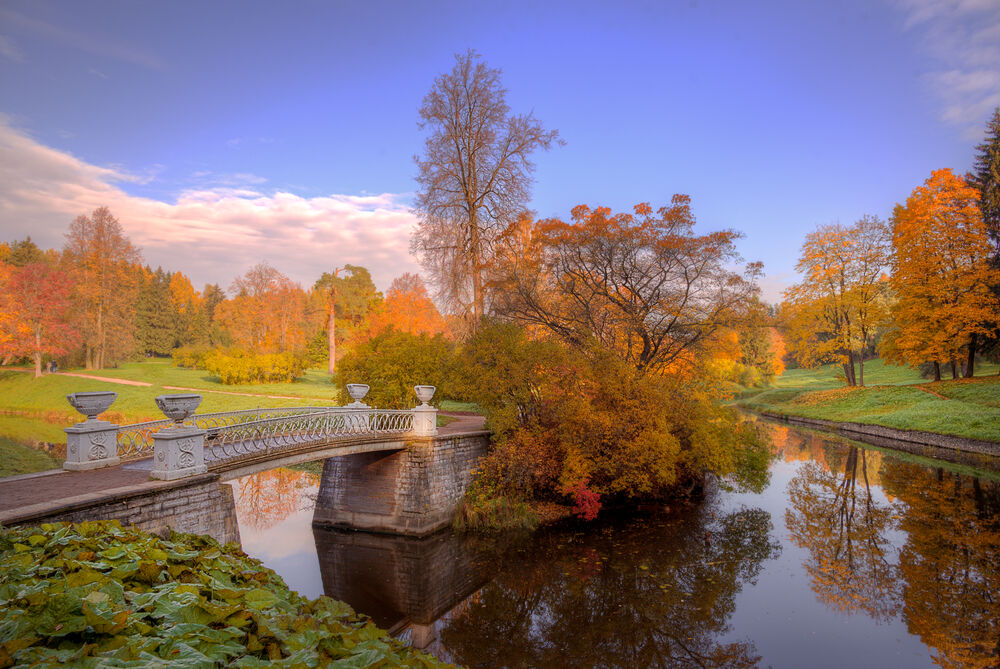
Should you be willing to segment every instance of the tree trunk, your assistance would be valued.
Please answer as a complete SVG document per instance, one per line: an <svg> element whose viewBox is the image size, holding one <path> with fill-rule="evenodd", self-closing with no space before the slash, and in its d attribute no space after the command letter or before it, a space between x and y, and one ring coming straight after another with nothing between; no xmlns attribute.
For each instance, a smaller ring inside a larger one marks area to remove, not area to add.
<svg viewBox="0 0 1000 669"><path fill-rule="evenodd" d="M950 360L950 366L953 379L958 379L959 377L957 366L955 359Z"/></svg>
<svg viewBox="0 0 1000 669"><path fill-rule="evenodd" d="M859 372L858 385L864 388L864 351L858 356L859 368Z"/></svg>
<svg viewBox="0 0 1000 669"><path fill-rule="evenodd" d="M480 248L480 236L478 228L478 223L474 214L470 219L470 247L472 272L473 294L473 331L477 330L479 322L483 315L484 307L484 300L482 290L482 270Z"/></svg>
<svg viewBox="0 0 1000 669"><path fill-rule="evenodd" d="M103 319L103 303L99 303L97 318L97 345L94 351L93 368L99 369L103 369L104 342Z"/></svg>
<svg viewBox="0 0 1000 669"><path fill-rule="evenodd" d="M853 353L848 351L847 355L848 361L842 365L845 373L845 378L848 386L856 386L856 380L854 364Z"/></svg>
<svg viewBox="0 0 1000 669"><path fill-rule="evenodd" d="M37 326L35 329L35 349L33 353L34 363L34 375L36 379L42 376L41 359L41 339L40 330Z"/></svg>
<svg viewBox="0 0 1000 669"><path fill-rule="evenodd" d="M971 336L968 348L968 355L964 373L965 378L972 378L974 375L974 363L977 345L977 336L974 332Z"/></svg>
<svg viewBox="0 0 1000 669"><path fill-rule="evenodd" d="M934 368L934 376L933 381L941 381L941 370L939 362L935 361L933 364Z"/></svg>
<svg viewBox="0 0 1000 669"><path fill-rule="evenodd" d="M328 351L329 355L328 372L332 376L335 372L336 339L335 334L335 294L331 288L331 294L329 302L328 337Z"/></svg>

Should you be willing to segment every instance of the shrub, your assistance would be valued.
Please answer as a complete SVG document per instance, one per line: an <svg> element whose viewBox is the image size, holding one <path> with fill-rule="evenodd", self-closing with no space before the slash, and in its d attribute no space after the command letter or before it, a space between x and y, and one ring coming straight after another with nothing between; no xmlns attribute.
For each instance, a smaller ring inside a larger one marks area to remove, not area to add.
<svg viewBox="0 0 1000 669"><path fill-rule="evenodd" d="M218 376L223 384L229 385L263 383L290 383L304 374L305 362L302 357L289 352L266 354L257 354L240 351L233 351L227 354L219 351L214 351L205 356L204 368Z"/></svg>
<svg viewBox="0 0 1000 669"><path fill-rule="evenodd" d="M736 477L736 484L757 483L759 475L739 472L741 467L766 468L767 457L748 457L746 451L764 448L737 419L736 413L713 400L719 394L714 380L704 369L690 365L669 376L643 375L611 352L596 346L573 348L551 342L532 340L514 324L485 324L463 348L457 359L454 386L460 396L481 406L495 435L496 447L482 463L485 490L493 489L498 497L553 499L576 502L585 515L593 515L596 500L589 493L620 502L634 499L657 498L698 491L707 472L722 477ZM580 482L586 482L587 495L580 496Z"/></svg>
<svg viewBox="0 0 1000 669"><path fill-rule="evenodd" d="M193 369L205 369L205 357L214 351L206 346L186 346L175 349L172 353L173 362L175 366Z"/></svg>
<svg viewBox="0 0 1000 669"><path fill-rule="evenodd" d="M397 409L412 408L417 402L413 389L414 385L433 385L437 387L435 401L448 393L448 379L453 357L453 345L440 334L432 337L426 334L415 335L390 328L357 347L337 362L337 370L333 380L340 388L340 402L347 403L351 401L346 391L347 383L364 383L371 387L365 401L378 408Z"/></svg>
<svg viewBox="0 0 1000 669"><path fill-rule="evenodd" d="M485 533L515 530L535 530L538 526L539 520L524 500L508 495L502 494L490 478L480 475L470 484L453 517L452 527L459 532L476 532Z"/></svg>

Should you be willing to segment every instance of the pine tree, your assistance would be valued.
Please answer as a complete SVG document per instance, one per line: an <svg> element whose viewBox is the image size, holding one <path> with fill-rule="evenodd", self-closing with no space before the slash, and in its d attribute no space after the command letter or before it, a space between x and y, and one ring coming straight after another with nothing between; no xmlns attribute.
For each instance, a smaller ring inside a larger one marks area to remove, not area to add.
<svg viewBox="0 0 1000 669"><path fill-rule="evenodd" d="M977 146L977 154L973 174L969 175L969 181L980 193L979 205L992 245L991 265L1000 271L1000 107L997 107L987 124L985 141ZM1000 360L1000 334L995 326L993 334L979 345L980 351L993 360ZM966 367L966 375L971 377L976 349L975 339L969 349L969 360ZM995 296L1000 300L1000 284L995 284L991 287Z"/></svg>
<svg viewBox="0 0 1000 669"><path fill-rule="evenodd" d="M149 273L147 279L140 290L136 307L135 328L136 349L141 353L155 355L169 355L175 345L177 337L176 326L178 319L172 304L169 291L170 275L159 268L155 272Z"/></svg>
<svg viewBox="0 0 1000 669"><path fill-rule="evenodd" d="M977 146L977 152L974 171L970 180L980 194L979 206L993 246L993 264L1000 265L1000 107L997 107L987 125L985 141Z"/></svg>

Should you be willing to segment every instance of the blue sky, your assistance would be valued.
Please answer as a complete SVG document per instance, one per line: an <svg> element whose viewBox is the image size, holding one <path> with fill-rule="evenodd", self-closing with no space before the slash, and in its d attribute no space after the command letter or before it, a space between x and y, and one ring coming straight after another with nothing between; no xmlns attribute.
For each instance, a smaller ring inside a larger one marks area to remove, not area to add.
<svg viewBox="0 0 1000 669"><path fill-rule="evenodd" d="M182 270L198 282L228 283L253 262L266 259L304 285L332 266L349 262L369 265L382 288L396 274L416 268L407 251L415 154L422 150L416 110L436 75L451 68L454 54L472 47L502 71L512 109L533 112L548 127L559 129L567 144L539 156L532 206L539 216L565 216L580 202L626 210L640 200L662 205L675 192L689 193L701 229L742 229L744 257L765 262L769 297L790 280L802 237L820 223L851 222L867 212L885 216L936 168L969 169L988 114L1000 101L1000 0L913 0L853 2L638 2L632 3L442 2L32 2L0 3L0 240L25 236L56 247L72 217L108 203L151 263Z"/></svg>

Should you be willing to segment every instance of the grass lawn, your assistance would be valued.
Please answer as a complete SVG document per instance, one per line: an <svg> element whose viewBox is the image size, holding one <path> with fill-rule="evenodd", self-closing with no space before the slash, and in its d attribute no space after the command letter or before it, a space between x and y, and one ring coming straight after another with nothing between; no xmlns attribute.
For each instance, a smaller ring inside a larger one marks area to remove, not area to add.
<svg viewBox="0 0 1000 669"><path fill-rule="evenodd" d="M0 477L43 471L60 467L61 463L48 454L25 445L20 444L0 436Z"/></svg>
<svg viewBox="0 0 1000 669"><path fill-rule="evenodd" d="M173 386L233 392L288 396L318 399L332 399L337 389L331 382L329 374L323 370L313 369L307 370L304 376L291 383L248 384L242 385L224 385L214 375L204 370L187 369L174 366L172 361L164 359L155 359L147 361L121 364L118 368L92 371L78 370L65 370L89 375L132 380L151 383L155 386Z"/></svg>
<svg viewBox="0 0 1000 669"><path fill-rule="evenodd" d="M113 391L118 393L118 398L103 418L117 422L136 422L146 419L160 419L162 415L155 405L154 398L159 395L183 392L164 388L166 384L237 393L255 391L262 394L245 395L204 392L199 413L263 407L297 406L307 404L334 405L333 386L327 383L325 400L316 390L316 382L312 382L312 394L274 393L289 396L293 399L280 399L264 397L264 391L270 391L274 384L252 387L213 385L203 380L200 385L176 382L184 376L163 373L164 363L138 363L148 365L152 375L143 378L133 369L107 370L94 376L113 376L108 371L131 375L132 380L143 380L154 384L150 386L133 386L59 375L45 375L37 380L29 373L0 370L0 411L40 417L53 421L64 420L77 423L81 419L64 398L69 393L85 391ZM186 380L202 377L204 373L191 370L178 370L189 375ZM298 384L286 384L290 387Z"/></svg>
<svg viewBox="0 0 1000 669"><path fill-rule="evenodd" d="M866 366L865 380L868 386L863 388L848 388L837 380L835 367L831 365L814 370L790 370L776 380L771 388L744 391L737 400L737 405L753 410L831 420L872 424L896 428L926 431L1000 442L1000 377L996 376L996 365L984 365L974 379L947 380L933 383L919 377L915 370L887 365L879 361L870 361Z"/></svg>

